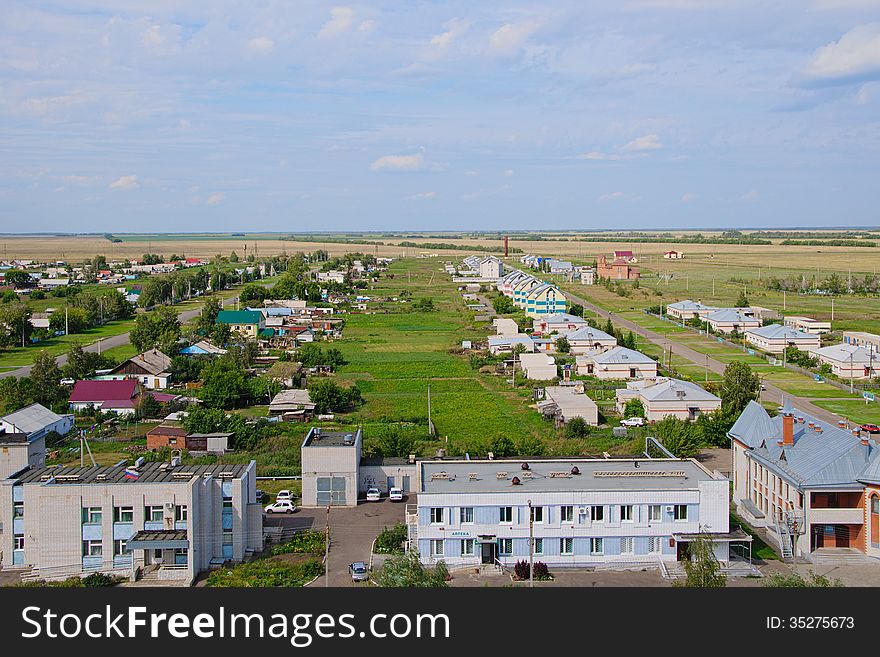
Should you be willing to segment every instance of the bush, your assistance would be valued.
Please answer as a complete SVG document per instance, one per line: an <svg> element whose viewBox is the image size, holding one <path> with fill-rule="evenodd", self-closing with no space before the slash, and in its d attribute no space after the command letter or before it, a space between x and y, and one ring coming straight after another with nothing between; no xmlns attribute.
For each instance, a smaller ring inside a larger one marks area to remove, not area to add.
<svg viewBox="0 0 880 657"><path fill-rule="evenodd" d="M586 421L583 418L575 417L568 422L565 427L565 438L583 438L589 435L590 428Z"/></svg>
<svg viewBox="0 0 880 657"><path fill-rule="evenodd" d="M117 579L104 573L96 572L82 578L82 585L86 587L106 587L115 586L117 582Z"/></svg>
<svg viewBox="0 0 880 657"><path fill-rule="evenodd" d="M533 566L534 572L534 579L540 581L545 581L551 579L548 567L544 562L536 561Z"/></svg>
<svg viewBox="0 0 880 657"><path fill-rule="evenodd" d="M324 532L313 530L309 530L297 533L291 541L275 546L272 550L273 555L293 553L298 554L310 554L323 556L325 551L326 539Z"/></svg>
<svg viewBox="0 0 880 657"><path fill-rule="evenodd" d="M519 580L524 580L529 579L529 573L530 571L528 562L524 560L520 560L515 563L514 570L514 577Z"/></svg>
<svg viewBox="0 0 880 657"><path fill-rule="evenodd" d="M222 568L210 574L207 581L207 587L300 587L324 573L324 565L316 559L309 560L293 564L279 561L261 560L239 564L232 568Z"/></svg>
<svg viewBox="0 0 880 657"><path fill-rule="evenodd" d="M407 539L407 530L406 525L402 523L398 523L391 528L385 527L379 534L376 540L375 549L376 553L381 554L394 554L403 552L402 545Z"/></svg>

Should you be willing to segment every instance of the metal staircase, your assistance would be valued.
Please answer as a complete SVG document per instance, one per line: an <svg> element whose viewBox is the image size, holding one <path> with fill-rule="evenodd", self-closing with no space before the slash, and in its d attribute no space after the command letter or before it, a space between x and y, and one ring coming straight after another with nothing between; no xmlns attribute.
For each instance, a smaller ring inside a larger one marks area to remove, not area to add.
<svg viewBox="0 0 880 657"><path fill-rule="evenodd" d="M412 504L407 504L405 516L407 529L407 538L406 547L408 553L412 548L418 549L418 513L417 506Z"/></svg>
<svg viewBox="0 0 880 657"><path fill-rule="evenodd" d="M788 524L785 520L781 521L777 519L775 526L776 532L779 539L780 550L783 560L793 558L792 541L792 536Z"/></svg>

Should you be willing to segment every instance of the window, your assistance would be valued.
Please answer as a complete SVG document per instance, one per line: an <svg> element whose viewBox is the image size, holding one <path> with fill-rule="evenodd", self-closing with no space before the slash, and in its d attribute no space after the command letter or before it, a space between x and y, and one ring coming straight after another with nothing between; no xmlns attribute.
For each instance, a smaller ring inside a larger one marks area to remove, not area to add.
<svg viewBox="0 0 880 657"><path fill-rule="evenodd" d="M346 477L317 477L316 482L316 501L319 506L336 505L346 505Z"/></svg>
<svg viewBox="0 0 880 657"><path fill-rule="evenodd" d="M144 516L145 518L145 522L162 522L164 514L162 506L145 506L145 512Z"/></svg>
<svg viewBox="0 0 880 657"><path fill-rule="evenodd" d="M499 507L499 523L512 523L512 507Z"/></svg>
<svg viewBox="0 0 880 657"><path fill-rule="evenodd" d="M222 539L223 541L223 545L233 545L233 532L229 531L224 531Z"/></svg>
<svg viewBox="0 0 880 657"><path fill-rule="evenodd" d="M634 541L632 537L622 537L621 540L621 554L634 554Z"/></svg>
<svg viewBox="0 0 880 657"><path fill-rule="evenodd" d="M441 539L437 540L431 540L430 545L431 556L443 556L444 552L444 541Z"/></svg>
<svg viewBox="0 0 880 657"><path fill-rule="evenodd" d="M591 506L591 517L593 522L604 522L604 506L600 505Z"/></svg>
<svg viewBox="0 0 880 657"><path fill-rule="evenodd" d="M536 555L543 555L544 552L543 541L542 537L534 539L533 553Z"/></svg>
<svg viewBox="0 0 880 657"><path fill-rule="evenodd" d="M14 550L24 550L24 535L14 535Z"/></svg>
<svg viewBox="0 0 880 657"><path fill-rule="evenodd" d="M82 540L82 555L85 557L102 556L103 552L102 540Z"/></svg>
<svg viewBox="0 0 880 657"><path fill-rule="evenodd" d="M560 521L563 523L573 523L573 506L562 506L560 510Z"/></svg>
<svg viewBox="0 0 880 657"><path fill-rule="evenodd" d="M474 539L462 539L461 542L461 556L473 556L475 552L475 543Z"/></svg>
<svg viewBox="0 0 880 657"><path fill-rule="evenodd" d="M560 538L560 555L573 555L573 538L568 537L566 538Z"/></svg>
<svg viewBox="0 0 880 657"><path fill-rule="evenodd" d="M648 510L648 518L649 522L662 522L662 509L661 505L649 505Z"/></svg>
<svg viewBox="0 0 880 657"><path fill-rule="evenodd" d="M101 507L84 507L82 510L82 524L101 524L102 520L102 511Z"/></svg>
<svg viewBox="0 0 880 657"><path fill-rule="evenodd" d="M661 552L661 537L649 537L649 546L648 550L650 554L657 554Z"/></svg>
<svg viewBox="0 0 880 657"><path fill-rule="evenodd" d="M443 524L443 508L435 507L430 509L430 524Z"/></svg>
<svg viewBox="0 0 880 657"><path fill-rule="evenodd" d="M461 507L460 510L460 520L461 524L474 524L474 511L473 507Z"/></svg>
<svg viewBox="0 0 880 657"><path fill-rule="evenodd" d="M127 541L123 540L114 540L114 556L126 555L131 554L131 550L127 547Z"/></svg>
<svg viewBox="0 0 880 657"><path fill-rule="evenodd" d="M535 523L543 523L544 521L543 507L532 507L531 512L532 510L532 521Z"/></svg>
<svg viewBox="0 0 880 657"><path fill-rule="evenodd" d="M188 518L188 509L187 505L175 505L175 522L186 522Z"/></svg>
<svg viewBox="0 0 880 657"><path fill-rule="evenodd" d="M223 499L222 505L222 509L224 513L231 513L233 508L233 504L231 499Z"/></svg>
<svg viewBox="0 0 880 657"><path fill-rule="evenodd" d="M687 505L683 504L674 505L674 521L688 521L688 509Z"/></svg>
<svg viewBox="0 0 880 657"><path fill-rule="evenodd" d="M502 555L508 556L512 554L512 539L508 538L498 539L498 546L499 554Z"/></svg>
<svg viewBox="0 0 880 657"><path fill-rule="evenodd" d="M622 505L620 508L620 517L622 522L633 522L633 505Z"/></svg>
<svg viewBox="0 0 880 657"><path fill-rule="evenodd" d="M20 518L24 517L24 502L14 502L13 507L13 518Z"/></svg>
<svg viewBox="0 0 880 657"><path fill-rule="evenodd" d="M599 555L604 553L604 543L602 538L590 538L590 550L591 554L595 555Z"/></svg>
<svg viewBox="0 0 880 657"><path fill-rule="evenodd" d="M114 507L113 514L113 523L133 523L133 507L129 506L125 506L123 507Z"/></svg>

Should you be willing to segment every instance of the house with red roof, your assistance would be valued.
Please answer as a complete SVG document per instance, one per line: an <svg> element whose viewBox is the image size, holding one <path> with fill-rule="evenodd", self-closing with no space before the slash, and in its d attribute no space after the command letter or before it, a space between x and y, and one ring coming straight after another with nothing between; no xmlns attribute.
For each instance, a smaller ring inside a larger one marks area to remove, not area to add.
<svg viewBox="0 0 880 657"><path fill-rule="evenodd" d="M131 379L124 380L82 380L75 383L69 401L71 411L76 412L85 410L91 407L106 412L114 412L120 415L134 414L141 399L142 391L141 385L138 381Z"/></svg>

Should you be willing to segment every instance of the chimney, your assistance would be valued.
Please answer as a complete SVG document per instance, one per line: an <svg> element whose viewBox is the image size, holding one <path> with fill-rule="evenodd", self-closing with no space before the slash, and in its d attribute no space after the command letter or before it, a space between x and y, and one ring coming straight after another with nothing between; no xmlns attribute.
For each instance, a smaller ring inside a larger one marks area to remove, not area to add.
<svg viewBox="0 0 880 657"><path fill-rule="evenodd" d="M794 445L793 431L794 429L794 416L787 414L782 417L783 431L783 437L782 444L788 446Z"/></svg>

